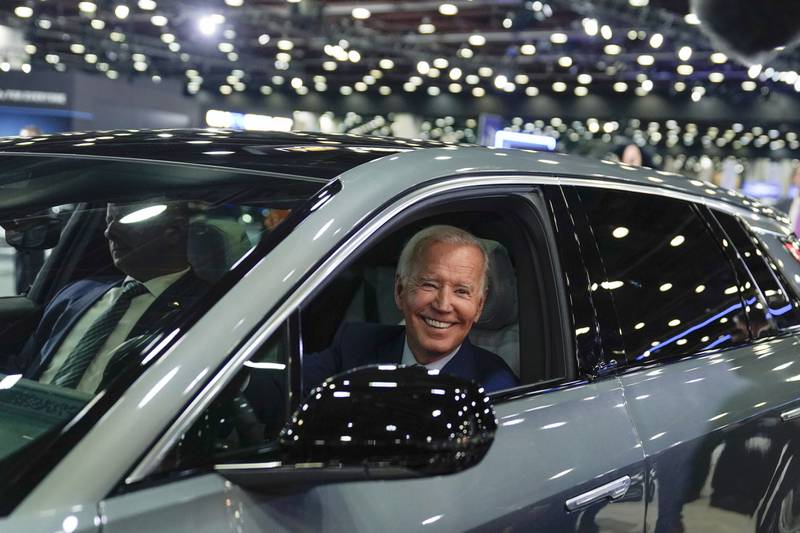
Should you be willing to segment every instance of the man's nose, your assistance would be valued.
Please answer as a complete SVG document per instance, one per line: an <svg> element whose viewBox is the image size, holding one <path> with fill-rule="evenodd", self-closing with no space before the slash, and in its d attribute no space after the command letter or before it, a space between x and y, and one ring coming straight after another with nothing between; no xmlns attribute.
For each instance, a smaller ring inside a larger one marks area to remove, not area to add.
<svg viewBox="0 0 800 533"><path fill-rule="evenodd" d="M452 305L451 296L447 288L443 287L436 291L436 295L433 302L435 310L446 312L452 310Z"/></svg>

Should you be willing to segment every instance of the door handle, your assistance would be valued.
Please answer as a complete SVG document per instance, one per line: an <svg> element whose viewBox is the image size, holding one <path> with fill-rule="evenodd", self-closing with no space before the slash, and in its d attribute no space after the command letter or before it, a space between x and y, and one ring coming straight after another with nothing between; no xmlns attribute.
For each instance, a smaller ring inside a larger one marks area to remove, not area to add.
<svg viewBox="0 0 800 533"><path fill-rule="evenodd" d="M781 413L781 419L784 421L789 421L796 418L800 417L800 408L796 408Z"/></svg>
<svg viewBox="0 0 800 533"><path fill-rule="evenodd" d="M567 511L574 511L580 508L604 499L616 500L620 498L626 494L631 484L631 477L626 475L616 480L569 499L565 502Z"/></svg>

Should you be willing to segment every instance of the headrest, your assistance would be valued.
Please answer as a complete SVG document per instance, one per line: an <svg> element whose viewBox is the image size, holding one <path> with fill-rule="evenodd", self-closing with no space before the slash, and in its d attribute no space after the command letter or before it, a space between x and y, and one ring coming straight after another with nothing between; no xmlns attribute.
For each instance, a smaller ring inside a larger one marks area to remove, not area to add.
<svg viewBox="0 0 800 533"><path fill-rule="evenodd" d="M252 246L243 227L237 221L221 218L199 217L190 221L187 248L188 259L196 275L202 279L211 282L216 281Z"/></svg>
<svg viewBox="0 0 800 533"><path fill-rule="evenodd" d="M481 317L476 325L480 329L499 330L517 321L518 313L518 302L516 274L507 251L505 247L496 241L481 239L487 251L489 259L488 292Z"/></svg>

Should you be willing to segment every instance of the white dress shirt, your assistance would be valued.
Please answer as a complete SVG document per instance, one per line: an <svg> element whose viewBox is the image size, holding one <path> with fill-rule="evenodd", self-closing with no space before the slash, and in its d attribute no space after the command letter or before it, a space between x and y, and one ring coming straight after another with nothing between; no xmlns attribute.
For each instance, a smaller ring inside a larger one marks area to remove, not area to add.
<svg viewBox="0 0 800 533"><path fill-rule="evenodd" d="M76 389L83 392L94 393L100 383L106 367L115 348L124 342L138 321L153 302L170 286L190 270L188 269L151 279L143 283L148 292L132 299L129 307L85 371ZM112 307L121 293L125 282L135 280L128 275L122 285L111 288L99 299L79 318L56 351L39 381L43 383L51 383L58 371L62 367L81 339L91 326L101 315Z"/></svg>
<svg viewBox="0 0 800 533"><path fill-rule="evenodd" d="M423 366L429 370L440 370L453 358L462 345L455 347L457 348L447 355L428 364L422 364L417 361L407 341L407 337L404 335L404 346L401 364L409 366L418 365Z"/></svg>

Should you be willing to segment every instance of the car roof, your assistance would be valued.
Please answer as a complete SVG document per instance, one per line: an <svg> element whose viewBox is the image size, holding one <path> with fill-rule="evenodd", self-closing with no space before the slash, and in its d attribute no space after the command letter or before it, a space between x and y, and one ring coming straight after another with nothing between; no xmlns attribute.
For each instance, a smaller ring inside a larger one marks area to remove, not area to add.
<svg viewBox="0 0 800 533"><path fill-rule="evenodd" d="M57 133L30 138L14 137L0 138L0 155L45 155L109 159L144 160L260 171L287 177L314 178L327 181L370 161L389 167L403 165L416 170L405 178L409 187L439 176L469 173L523 173L564 178L587 178L622 184L659 188L734 205L742 209L772 218L781 224L789 222L782 214L738 192L722 188L711 182L644 167L635 167L608 160L595 160L573 155L524 149L490 148L413 139L310 132L252 132L210 128L206 129L140 129ZM375 171L375 180L388 173L396 180L398 174ZM386 157L399 163L374 161Z"/></svg>
<svg viewBox="0 0 800 533"><path fill-rule="evenodd" d="M423 148L446 146L439 142L341 134L265 132L249 132L221 129L177 129L143 130L122 130L58 133L29 138L17 137L0 137L0 154L16 154L61 155L159 161L176 163L197 164L261 171L290 176L330 179L353 167L384 155Z"/></svg>

